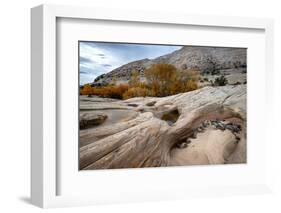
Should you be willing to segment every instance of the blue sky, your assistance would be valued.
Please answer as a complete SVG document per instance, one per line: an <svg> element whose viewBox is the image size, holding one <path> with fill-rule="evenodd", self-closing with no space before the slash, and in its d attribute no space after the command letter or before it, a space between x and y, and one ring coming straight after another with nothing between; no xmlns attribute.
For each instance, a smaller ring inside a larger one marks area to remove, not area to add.
<svg viewBox="0 0 281 213"><path fill-rule="evenodd" d="M140 60L146 58L152 59L162 55L170 53L181 48L183 46L157 45L136 44L116 43L92 42L80 42L79 50L80 52L80 85L93 82L96 77L102 74L109 72L114 69L128 63L136 60Z"/></svg>

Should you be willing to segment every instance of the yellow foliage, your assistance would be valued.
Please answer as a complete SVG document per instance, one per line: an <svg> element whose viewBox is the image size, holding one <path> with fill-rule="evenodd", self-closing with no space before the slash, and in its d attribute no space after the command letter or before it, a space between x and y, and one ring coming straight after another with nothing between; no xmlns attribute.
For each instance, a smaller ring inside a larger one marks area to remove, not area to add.
<svg viewBox="0 0 281 213"><path fill-rule="evenodd" d="M147 82L141 82L140 79L139 72L135 71L132 72L131 77L128 84L121 84L117 85L111 84L106 86L98 87L93 87L89 84L85 84L84 86L80 88L80 95L96 95L102 97L120 99L126 99L134 97L146 97L144 96L160 97L167 96L190 91L195 90L198 88L197 82L200 76L199 71L195 70L188 70L180 71L176 69L173 65L167 64L154 64L144 72ZM113 81L116 82L116 80Z"/></svg>
<svg viewBox="0 0 281 213"><path fill-rule="evenodd" d="M187 92L192 90L197 89L197 82L199 78L199 71L195 70L191 70L179 71L172 65L166 64L155 64L145 71L145 76L147 79L148 83L147 87L151 90L151 96L159 96L159 97L177 94L178 93Z"/></svg>
<svg viewBox="0 0 281 213"><path fill-rule="evenodd" d="M127 99L135 97L144 97L149 96L149 90L146 88L137 87L133 87L129 89L123 94L123 99Z"/></svg>
<svg viewBox="0 0 281 213"><path fill-rule="evenodd" d="M139 73L135 70L133 70L131 74L131 77L128 83L130 87L138 87L141 82L140 81Z"/></svg>
<svg viewBox="0 0 281 213"><path fill-rule="evenodd" d="M122 99L124 93L128 90L129 86L126 84L122 84L118 85L112 85L101 87L97 87L93 89L93 95L96 95L102 97L111 98Z"/></svg>
<svg viewBox="0 0 281 213"><path fill-rule="evenodd" d="M191 91L198 89L198 85L192 80L191 79L187 81L186 86L186 92Z"/></svg>
<svg viewBox="0 0 281 213"><path fill-rule="evenodd" d="M185 83L184 85L183 81L179 80L176 80L172 86L170 87L170 91L171 95L177 94L183 92L185 92Z"/></svg>
<svg viewBox="0 0 281 213"><path fill-rule="evenodd" d="M164 83L170 81L174 80L177 74L177 69L173 65L167 64L153 64L150 68L145 71L145 75L149 82L150 81L157 80Z"/></svg>
<svg viewBox="0 0 281 213"><path fill-rule="evenodd" d="M178 75L177 70L173 65L167 64L155 64L148 68L145 72L145 76L148 82L149 86L151 86L152 91L157 95L155 96L165 96L170 95L170 89L173 84L177 78Z"/></svg>
<svg viewBox="0 0 281 213"><path fill-rule="evenodd" d="M92 93L92 88L90 84L86 84L81 88L80 89L80 94L83 95L91 95Z"/></svg>

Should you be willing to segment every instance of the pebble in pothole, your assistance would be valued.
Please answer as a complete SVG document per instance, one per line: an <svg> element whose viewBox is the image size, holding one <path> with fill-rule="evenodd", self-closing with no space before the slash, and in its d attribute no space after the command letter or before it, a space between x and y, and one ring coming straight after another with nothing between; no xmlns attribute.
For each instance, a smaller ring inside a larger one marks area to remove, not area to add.
<svg viewBox="0 0 281 213"><path fill-rule="evenodd" d="M228 122L224 120L215 119L217 120L206 120L201 123L193 132L190 137L186 140L186 142L183 142L176 144L176 147L181 149L186 148L187 148L189 143L191 143L190 139L189 138L194 139L198 138L197 137L197 134L200 133L204 132L206 128L207 128L210 126L216 129L218 129L222 131L229 130L234 134L237 144L240 140L241 138L236 134L239 134L242 129L240 124L235 124L231 122Z"/></svg>

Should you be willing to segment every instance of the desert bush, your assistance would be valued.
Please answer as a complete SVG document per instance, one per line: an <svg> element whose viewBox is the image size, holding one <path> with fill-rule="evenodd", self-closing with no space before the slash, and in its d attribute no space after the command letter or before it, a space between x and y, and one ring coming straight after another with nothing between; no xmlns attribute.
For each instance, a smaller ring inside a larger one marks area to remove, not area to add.
<svg viewBox="0 0 281 213"><path fill-rule="evenodd" d="M155 93L155 96L161 96L159 97L170 95L170 89L173 85L176 80L178 75L177 70L173 65L167 64L153 64L149 69L145 70L145 76L147 80L148 86L153 90L152 93Z"/></svg>
<svg viewBox="0 0 281 213"><path fill-rule="evenodd" d="M92 95L92 88L90 84L85 84L84 86L80 87L80 95Z"/></svg>
<svg viewBox="0 0 281 213"><path fill-rule="evenodd" d="M188 92L194 90L198 88L197 82L200 81L202 82L202 79L200 75L200 71L198 70L192 69L190 70L186 70L178 72L177 78L175 81L173 86L171 90L173 95L174 94L185 92Z"/></svg>
<svg viewBox="0 0 281 213"><path fill-rule="evenodd" d="M116 84L116 79L112 79L112 83L108 85L104 86L98 85L92 86L88 84L80 87L80 95L94 95L107 98L124 99L135 97L146 97L144 96L160 97L172 95L179 93L186 92L194 90L198 88L197 83L200 77L199 71L195 70L188 70L180 71L176 69L173 65L165 64L154 64L144 72L146 78L146 82L140 81L139 71L132 71L130 80L129 80L128 84Z"/></svg>
<svg viewBox="0 0 281 213"><path fill-rule="evenodd" d="M101 87L93 88L93 94L101 97L110 98L121 99L123 98L123 94L129 89L129 86L126 84L121 84L119 85L112 85Z"/></svg>
<svg viewBox="0 0 281 213"><path fill-rule="evenodd" d="M197 81L196 83L194 80L190 79L186 81L177 80L170 89L170 95L174 95L180 93L188 92L193 90L198 89Z"/></svg>
<svg viewBox="0 0 281 213"><path fill-rule="evenodd" d="M183 92L184 90L185 92L185 86L186 86L183 81L179 80L176 80L169 90L170 90L170 95L172 95Z"/></svg>
<svg viewBox="0 0 281 213"><path fill-rule="evenodd" d="M219 70L219 64L216 58L211 56L209 56L206 60L207 65L208 63L208 69L204 72L208 73L207 72L211 73L211 75L215 75L220 73Z"/></svg>
<svg viewBox="0 0 281 213"><path fill-rule="evenodd" d="M156 96L160 97L172 95L193 90L198 87L196 82L200 79L199 71L195 70L186 70L180 71L176 69L173 65L165 64L155 64L145 71L145 76L147 79L147 87L150 91L150 96Z"/></svg>
<svg viewBox="0 0 281 213"><path fill-rule="evenodd" d="M137 87L141 84L140 79L139 72L138 72L135 70L134 69L131 73L131 75L130 79L128 83L130 87Z"/></svg>
<svg viewBox="0 0 281 213"><path fill-rule="evenodd" d="M146 84L146 89L147 87L150 91L150 96L155 97L159 96L160 92L160 85L158 81L157 80L153 80L152 82Z"/></svg>
<svg viewBox="0 0 281 213"><path fill-rule="evenodd" d="M215 78L214 85L215 86L225 86L228 82L228 81L223 74L222 76Z"/></svg>
<svg viewBox="0 0 281 213"><path fill-rule="evenodd" d="M131 87L133 88L129 88L123 95L123 99L127 99L135 97L145 97L150 95L150 93L148 89L147 88L135 87Z"/></svg>
<svg viewBox="0 0 281 213"><path fill-rule="evenodd" d="M187 81L185 89L185 92L192 91L198 89L197 83L190 79L190 80Z"/></svg>

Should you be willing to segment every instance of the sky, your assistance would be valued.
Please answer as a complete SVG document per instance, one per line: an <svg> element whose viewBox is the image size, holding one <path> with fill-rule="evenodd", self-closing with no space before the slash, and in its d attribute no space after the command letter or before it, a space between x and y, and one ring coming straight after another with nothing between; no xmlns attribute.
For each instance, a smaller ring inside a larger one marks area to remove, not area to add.
<svg viewBox="0 0 281 213"><path fill-rule="evenodd" d="M93 82L96 77L102 74L110 72L112 70L130 62L147 58L152 59L172 52L181 48L183 46L158 45L136 44L116 43L94 42L79 42L79 46L80 62L79 66L80 68L80 85Z"/></svg>

